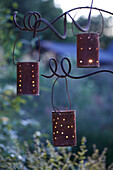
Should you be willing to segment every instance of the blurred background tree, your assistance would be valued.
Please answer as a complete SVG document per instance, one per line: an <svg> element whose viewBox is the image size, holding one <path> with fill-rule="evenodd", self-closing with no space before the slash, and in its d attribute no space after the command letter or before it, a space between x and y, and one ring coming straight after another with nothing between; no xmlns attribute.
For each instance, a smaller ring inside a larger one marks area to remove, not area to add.
<svg viewBox="0 0 113 170"><path fill-rule="evenodd" d="M15 26L13 23L13 14L16 9L19 13L18 14L18 23L22 26L22 19L26 11L37 11L41 13L42 17L46 19L50 22L55 18L62 13L62 9L54 7L54 0L42 0L36 1L32 0L17 1L11 0L7 1L1 0L0 3L0 132L0 143L7 145L12 146L15 139L19 141L22 146L24 141L31 143L33 136L32 136L35 131L41 131L42 135L42 139L44 142L47 137L51 140L52 136L51 124L51 112L52 110L50 97L53 80L48 80L41 77L40 80L40 97L34 96L16 96L16 68L13 64L12 59L12 53L13 45L19 30ZM108 152L107 163L112 162L113 160L113 133L112 135L113 127L113 107L112 109L113 97L112 93L113 85L113 80L111 75L105 74L100 74L102 75L95 76L81 80L68 80L69 84L69 88L72 104L72 108L77 110L77 133L78 146L79 146L81 137L86 136L88 140L88 148L91 153L91 145L96 143L98 147L101 151L105 146L108 147ZM15 56L19 58L26 55L31 50L36 50L36 42L34 39L34 44L32 44L32 33L28 33L22 32L17 45L15 52ZM55 104L60 108L65 109L69 105L66 96L66 91L64 87L64 80L60 80L56 85L55 92ZM112 33L112 17L104 18L105 24L104 32L100 39L100 47L104 49L107 48L112 41L113 36ZM40 34L39 33L41 40L63 41L57 38L55 34L49 29ZM91 30L95 31L99 30L101 25L100 20L100 16L92 17ZM71 31L72 24L68 22L68 36L65 42L76 42L76 37L74 37ZM82 74L89 73L90 69L84 70L75 69L76 65L74 59L70 58L73 64L73 69L72 74ZM54 26L61 34L63 30L63 19L55 23ZM44 72L44 74L50 74L50 70L46 69L40 63L41 67L41 73ZM86 18L82 17L77 20L83 27L86 22ZM79 148L77 147L73 147L72 150L74 152ZM31 44L29 45L25 44L25 40ZM75 33L79 32L75 27ZM24 45L26 46L27 52L23 46ZM58 60L61 56L57 56ZM42 23L42 28L44 25Z"/></svg>

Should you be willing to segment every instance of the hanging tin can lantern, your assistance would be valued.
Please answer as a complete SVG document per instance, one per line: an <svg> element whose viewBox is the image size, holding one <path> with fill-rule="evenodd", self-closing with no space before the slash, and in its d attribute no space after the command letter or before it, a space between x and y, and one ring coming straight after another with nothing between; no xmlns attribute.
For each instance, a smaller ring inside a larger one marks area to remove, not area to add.
<svg viewBox="0 0 113 170"><path fill-rule="evenodd" d="M17 94L26 94L39 95L39 62L18 62L17 65Z"/></svg>
<svg viewBox="0 0 113 170"><path fill-rule="evenodd" d="M59 148L59 146L63 147L68 146L72 146L76 145L76 111L74 110L60 110L60 113L58 113L54 111L52 113L53 130L53 144L54 146L58 146Z"/></svg>
<svg viewBox="0 0 113 170"><path fill-rule="evenodd" d="M92 4L90 10L90 11L88 19L88 22L85 28L83 28L78 24L76 24L76 25L79 30L84 32L85 33L80 33L76 35L74 32L73 29L73 23L75 23L73 20L72 25L72 31L75 37L76 36L77 38L77 67L86 68L100 67L99 54L99 35L100 37L103 33L104 27L104 19L102 14L100 10L99 12L101 17L102 25L102 27L100 31L100 33L90 32L85 32L88 31L91 23L91 14ZM92 3L93 5L93 0Z"/></svg>
<svg viewBox="0 0 113 170"><path fill-rule="evenodd" d="M17 60L16 58L17 62L16 64L15 60L14 55L15 46L18 38L17 36L17 38L14 45L13 52L13 62L16 66L17 64L17 94L20 95L39 95L39 69L40 53L40 40L38 36L39 42L39 60L38 60L35 62L19 62L18 58ZM19 32L18 36L19 36L20 32Z"/></svg>
<svg viewBox="0 0 113 170"><path fill-rule="evenodd" d="M53 97L53 93L55 84L58 79L58 78L54 81L52 89L52 96L51 94L52 100L52 104L54 111L52 111L52 117L53 133L53 144L54 146L63 147L68 146L72 146L76 145L76 112L75 110L71 110L71 102L68 90L67 79L65 76L66 84L66 88L67 94L69 101L70 105L70 109L68 110L66 106L66 110L59 110L55 105L54 107Z"/></svg>
<svg viewBox="0 0 113 170"><path fill-rule="evenodd" d="M98 67L100 66L99 59L99 34L97 33L79 33L81 34L77 34L77 67L81 67L85 68L90 67Z"/></svg>

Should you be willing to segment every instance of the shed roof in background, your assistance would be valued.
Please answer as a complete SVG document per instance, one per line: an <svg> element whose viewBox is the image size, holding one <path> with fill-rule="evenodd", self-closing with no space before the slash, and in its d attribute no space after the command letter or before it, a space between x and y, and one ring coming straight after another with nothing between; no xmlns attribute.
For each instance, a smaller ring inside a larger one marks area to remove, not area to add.
<svg viewBox="0 0 113 170"><path fill-rule="evenodd" d="M41 43L41 48L43 48L43 49L51 51L57 54L58 55L66 57L69 56L73 58L76 58L76 54L77 52L76 47L76 43L69 43L59 42L44 40L42 40ZM109 47L105 50L100 49L99 54L100 58L100 62L104 65L109 65L113 64L113 43L111 43ZM37 45L38 47L38 42Z"/></svg>

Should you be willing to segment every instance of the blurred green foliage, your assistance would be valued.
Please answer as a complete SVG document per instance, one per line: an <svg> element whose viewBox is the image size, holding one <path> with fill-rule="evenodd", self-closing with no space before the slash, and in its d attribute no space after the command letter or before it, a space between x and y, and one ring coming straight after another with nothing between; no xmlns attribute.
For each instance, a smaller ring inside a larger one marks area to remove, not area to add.
<svg viewBox="0 0 113 170"><path fill-rule="evenodd" d="M53 169L72 170L76 169L81 170L97 170L107 170L105 169L112 170L113 168L113 164L112 164L108 167L106 167L106 148L100 153L98 149L97 149L95 145L93 147L93 151L92 155L87 157L86 154L87 151L86 146L86 140L84 136L81 141L81 145L78 152L77 153L73 153L69 150L66 148L59 148L55 149L51 144L49 140L46 141L46 147L45 147L40 138L39 134L34 134L34 140L32 144L32 147L25 143L25 148L24 152L22 151L21 150L17 142L15 142L15 146L14 146L12 151L2 145L0 145L0 153L2 153L0 156L0 167L1 169L16 170L16 169L21 170L21 169L25 170L29 169L34 170L45 170L45 169L49 170Z"/></svg>
<svg viewBox="0 0 113 170"><path fill-rule="evenodd" d="M0 47L1 45L4 49L3 56L5 56L1 59L3 59L2 63L0 63L0 65L3 64L4 64L4 62L10 63L12 59L12 51L16 35L16 33L14 33L13 16L13 11L14 11L18 8L18 4L14 2L12 1L14 0L9 1L8 0L6 4L6 1L1 0L0 3ZM16 53L18 54L20 49L22 45L21 42L18 42L17 45L18 49L17 47Z"/></svg>

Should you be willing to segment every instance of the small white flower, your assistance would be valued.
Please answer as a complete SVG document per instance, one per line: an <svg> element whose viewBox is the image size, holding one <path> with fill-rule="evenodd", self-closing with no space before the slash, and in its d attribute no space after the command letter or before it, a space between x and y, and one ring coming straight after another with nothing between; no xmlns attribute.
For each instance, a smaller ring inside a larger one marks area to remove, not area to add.
<svg viewBox="0 0 113 170"><path fill-rule="evenodd" d="M11 157L14 157L16 155L12 154L11 153Z"/></svg>
<svg viewBox="0 0 113 170"><path fill-rule="evenodd" d="M20 155L18 155L18 159L22 160L22 156Z"/></svg>
<svg viewBox="0 0 113 170"><path fill-rule="evenodd" d="M41 136L40 130L39 132L38 130L35 134L35 136L39 137L40 136Z"/></svg>

